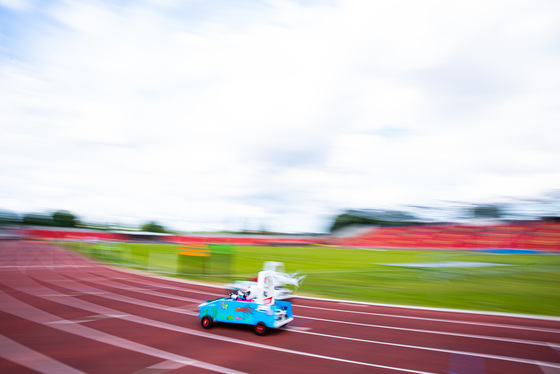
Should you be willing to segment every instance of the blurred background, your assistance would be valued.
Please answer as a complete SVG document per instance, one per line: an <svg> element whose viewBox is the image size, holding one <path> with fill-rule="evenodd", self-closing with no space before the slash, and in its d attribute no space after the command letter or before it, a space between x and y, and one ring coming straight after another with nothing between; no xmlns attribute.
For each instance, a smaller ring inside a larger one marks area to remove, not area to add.
<svg viewBox="0 0 560 374"><path fill-rule="evenodd" d="M559 117L560 5L554 1L521 1L513 5L499 1L472 1L465 3L397 1L390 4L366 1L246 1L242 3L194 1L65 1L0 0L0 204L4 219L14 214L22 220L63 211L90 225L137 228L151 222L173 231L262 231L292 233L327 233L338 215L357 210L401 211L427 221L462 220L466 206L508 205L499 214L513 213L531 219L558 214L558 198L549 196L560 187Z"/></svg>

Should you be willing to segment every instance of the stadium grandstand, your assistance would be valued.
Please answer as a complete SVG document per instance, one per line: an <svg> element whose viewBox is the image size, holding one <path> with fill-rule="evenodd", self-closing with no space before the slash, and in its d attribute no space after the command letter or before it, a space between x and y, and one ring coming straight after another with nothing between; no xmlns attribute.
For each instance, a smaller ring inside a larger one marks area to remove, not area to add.
<svg viewBox="0 0 560 374"><path fill-rule="evenodd" d="M164 235L152 233L92 230L74 228L32 227L23 227L18 230L18 238L37 240L94 241L155 242L185 244L221 244L281 246L331 245L345 247L370 248L450 249L518 249L556 251L560 250L560 222L556 220L540 220L536 221L506 221L489 224L414 224L403 226L361 226L357 228L346 227L344 235L328 235L308 236L211 234L199 235Z"/></svg>
<svg viewBox="0 0 560 374"><path fill-rule="evenodd" d="M35 226L27 227L23 226L16 230L19 238L31 240L88 241L114 241L137 242L151 242L185 244L206 244L210 243L219 244L255 245L278 246L301 246L315 244L323 241L323 237L312 236L286 235L241 235L229 234L179 235L155 233L138 231L110 231L87 229Z"/></svg>
<svg viewBox="0 0 560 374"><path fill-rule="evenodd" d="M505 222L487 225L463 224L446 224L388 227L376 227L363 230L357 235L351 237L331 238L331 244L353 247L384 248L444 249L522 249L560 251L560 222L532 221L521 222Z"/></svg>

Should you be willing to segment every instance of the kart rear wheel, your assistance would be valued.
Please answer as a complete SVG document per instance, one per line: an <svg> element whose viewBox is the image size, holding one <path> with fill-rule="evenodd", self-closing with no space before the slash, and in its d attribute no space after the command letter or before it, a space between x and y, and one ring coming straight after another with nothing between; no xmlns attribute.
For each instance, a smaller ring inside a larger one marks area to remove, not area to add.
<svg viewBox="0 0 560 374"><path fill-rule="evenodd" d="M201 319L201 323L202 327L206 329L210 329L212 327L213 323L213 321L211 317L207 315Z"/></svg>
<svg viewBox="0 0 560 374"><path fill-rule="evenodd" d="M262 336L266 335L268 331L268 327L262 322L258 322L254 327L254 331L257 335Z"/></svg>

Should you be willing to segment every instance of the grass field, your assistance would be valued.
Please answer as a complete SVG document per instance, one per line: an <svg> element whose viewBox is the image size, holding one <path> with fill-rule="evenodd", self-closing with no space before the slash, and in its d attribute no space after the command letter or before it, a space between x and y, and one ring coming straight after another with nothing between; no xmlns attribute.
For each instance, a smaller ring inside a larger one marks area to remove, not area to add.
<svg viewBox="0 0 560 374"><path fill-rule="evenodd" d="M237 246L229 264L223 258L218 262L202 258L182 258L183 264L177 264L176 245L130 244L121 244L118 249L122 265L152 270L169 271L169 275L216 283L224 283L253 276L261 269L264 261L283 261L287 272L299 272L307 275L297 294L310 295L349 300L409 305L560 316L560 255L546 254L501 254L459 251L364 250L323 247L290 248ZM412 267L410 263L440 263L445 262L490 263L498 265L485 267ZM190 275L177 275L172 273L182 269ZM382 264L401 264L405 266L384 265Z"/></svg>

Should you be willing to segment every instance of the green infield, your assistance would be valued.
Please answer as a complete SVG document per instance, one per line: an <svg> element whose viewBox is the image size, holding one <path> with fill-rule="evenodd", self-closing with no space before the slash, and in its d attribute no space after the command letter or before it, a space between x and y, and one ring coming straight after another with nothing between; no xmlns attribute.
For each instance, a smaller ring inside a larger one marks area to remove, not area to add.
<svg viewBox="0 0 560 374"><path fill-rule="evenodd" d="M221 284L256 276L265 261L277 261L285 263L286 272L298 272L307 276L296 294L334 298L343 300L488 311L560 316L560 256L553 254L503 254L463 251L362 250L325 247L268 247L238 246L232 251L212 251L211 257L178 255L178 245L140 244L111 244L95 245L82 243L72 245L77 249L123 266L139 268L195 280Z"/></svg>

